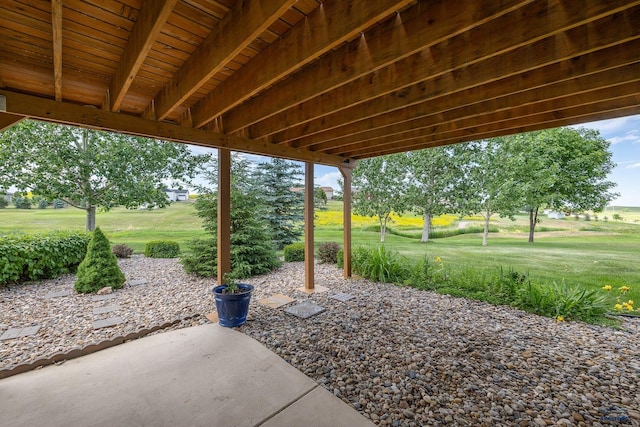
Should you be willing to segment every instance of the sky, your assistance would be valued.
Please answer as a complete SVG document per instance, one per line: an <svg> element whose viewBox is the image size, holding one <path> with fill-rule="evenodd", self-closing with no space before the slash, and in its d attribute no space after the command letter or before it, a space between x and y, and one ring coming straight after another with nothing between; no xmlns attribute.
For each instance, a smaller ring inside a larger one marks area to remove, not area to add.
<svg viewBox="0 0 640 427"><path fill-rule="evenodd" d="M581 124L572 127L581 127L599 130L602 137L609 141L613 160L616 166L608 179L618 184L612 191L620 193L619 197L609 204L615 206L633 206L640 207L640 115L625 117ZM333 187L335 191L340 188L337 182L341 175L337 168L315 164L314 173L315 185ZM265 157L249 155L247 157L255 161L269 161ZM194 151L203 152L208 149L194 147Z"/></svg>

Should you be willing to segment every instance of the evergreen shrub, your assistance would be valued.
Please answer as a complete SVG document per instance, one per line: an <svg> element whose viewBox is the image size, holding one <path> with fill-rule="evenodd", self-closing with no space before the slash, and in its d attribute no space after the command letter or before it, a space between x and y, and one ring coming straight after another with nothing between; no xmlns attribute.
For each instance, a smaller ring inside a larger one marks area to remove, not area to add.
<svg viewBox="0 0 640 427"><path fill-rule="evenodd" d="M96 227L89 243L86 256L78 267L76 281L74 287L77 292L85 293L96 292L104 287L110 287L113 289L121 288L125 281L125 277L118 265L117 259L111 250L109 242L98 226Z"/></svg>
<svg viewBox="0 0 640 427"><path fill-rule="evenodd" d="M304 243L294 243L284 247L284 260L287 262L296 262L305 260L305 248Z"/></svg>
<svg viewBox="0 0 640 427"><path fill-rule="evenodd" d="M171 241L155 240L157 241L151 241L146 244L144 253L146 257L155 258L175 258L179 256L180 252L180 247L177 242Z"/></svg>

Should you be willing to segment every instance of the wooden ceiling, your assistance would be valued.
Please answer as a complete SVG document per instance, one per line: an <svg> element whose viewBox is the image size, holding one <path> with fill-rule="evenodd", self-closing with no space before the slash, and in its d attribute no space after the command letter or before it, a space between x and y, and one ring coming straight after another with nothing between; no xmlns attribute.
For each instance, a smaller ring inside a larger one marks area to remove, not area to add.
<svg viewBox="0 0 640 427"><path fill-rule="evenodd" d="M353 160L397 152L640 113L640 0L473 0L453 2L449 0L105 0L0 0L0 112L0 129L26 117L331 165L353 165Z"/></svg>

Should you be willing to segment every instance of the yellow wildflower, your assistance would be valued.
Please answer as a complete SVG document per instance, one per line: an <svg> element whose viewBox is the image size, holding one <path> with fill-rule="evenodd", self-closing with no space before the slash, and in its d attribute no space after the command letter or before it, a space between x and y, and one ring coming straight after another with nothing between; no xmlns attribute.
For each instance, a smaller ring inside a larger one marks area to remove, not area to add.
<svg viewBox="0 0 640 427"><path fill-rule="evenodd" d="M625 293L629 291L631 289L627 286L622 286L617 289L622 293Z"/></svg>
<svg viewBox="0 0 640 427"><path fill-rule="evenodd" d="M617 310L622 310L623 306L621 304L617 303L616 305L615 303L614 309Z"/></svg>
<svg viewBox="0 0 640 427"><path fill-rule="evenodd" d="M444 263L441 263L439 264L440 268L444 268Z"/></svg>
<svg viewBox="0 0 640 427"><path fill-rule="evenodd" d="M564 317L559 315L559 316L556 317L557 322L562 322L564 321Z"/></svg>
<svg viewBox="0 0 640 427"><path fill-rule="evenodd" d="M608 292L612 290L612 286L610 285L605 285L602 289Z"/></svg>
<svg viewBox="0 0 640 427"><path fill-rule="evenodd" d="M441 263L441 259L438 255L438 257L436 257L435 262L440 263Z"/></svg>
<svg viewBox="0 0 640 427"><path fill-rule="evenodd" d="M629 305L633 305L634 303L634 301L632 300L628 300L627 304Z"/></svg>

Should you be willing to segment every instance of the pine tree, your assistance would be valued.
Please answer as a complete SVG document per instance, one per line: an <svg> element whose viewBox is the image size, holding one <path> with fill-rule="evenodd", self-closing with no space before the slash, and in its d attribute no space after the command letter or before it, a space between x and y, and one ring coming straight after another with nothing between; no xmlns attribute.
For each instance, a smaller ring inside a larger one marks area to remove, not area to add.
<svg viewBox="0 0 640 427"><path fill-rule="evenodd" d="M76 281L74 287L77 292L86 293L95 292L104 287L110 287L114 289L121 288L125 281L125 277L118 265L117 259L111 250L109 242L98 226L93 232L84 260L78 266Z"/></svg>
<svg viewBox="0 0 640 427"><path fill-rule="evenodd" d="M265 219L266 211L262 198L258 196L263 191L254 183L249 162L237 157L232 157L231 204L231 243L231 266L233 277L248 277L269 272L280 265L271 237L269 227ZM197 215L203 219L203 227L212 237L208 239L197 239L190 242L190 253L182 257L181 261L186 271L205 276L215 276L217 272L217 192L210 191L199 196L195 203ZM213 173L210 177L210 184L216 183L216 178Z"/></svg>
<svg viewBox="0 0 640 427"><path fill-rule="evenodd" d="M302 226L304 210L304 193L292 191L293 187L300 187L303 173L299 165L279 158L273 158L271 162L259 164L261 192L260 197L267 208L265 218L271 231L273 243L277 249L281 249L285 246L299 240L303 233Z"/></svg>

